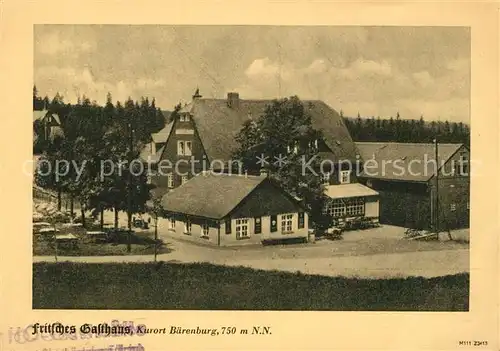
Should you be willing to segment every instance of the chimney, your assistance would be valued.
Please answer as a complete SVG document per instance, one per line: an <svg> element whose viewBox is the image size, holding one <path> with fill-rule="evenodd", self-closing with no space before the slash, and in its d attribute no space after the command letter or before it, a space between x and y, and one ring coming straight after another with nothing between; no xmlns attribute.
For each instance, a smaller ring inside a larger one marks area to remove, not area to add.
<svg viewBox="0 0 500 351"><path fill-rule="evenodd" d="M239 94L236 92L229 92L227 95L227 103L230 108L238 108L239 106Z"/></svg>

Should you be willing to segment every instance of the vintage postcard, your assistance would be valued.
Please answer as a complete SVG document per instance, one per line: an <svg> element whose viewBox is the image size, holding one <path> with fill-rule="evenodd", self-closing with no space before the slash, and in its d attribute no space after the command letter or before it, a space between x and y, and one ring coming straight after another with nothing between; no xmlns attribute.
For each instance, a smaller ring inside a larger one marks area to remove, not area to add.
<svg viewBox="0 0 500 351"><path fill-rule="evenodd" d="M341 3L136 2L94 3L49 1L45 3L5 3L2 27L2 94L6 99L3 193L5 244L2 269L2 316L0 350L196 350L359 349L498 350L498 10L496 4Z"/></svg>

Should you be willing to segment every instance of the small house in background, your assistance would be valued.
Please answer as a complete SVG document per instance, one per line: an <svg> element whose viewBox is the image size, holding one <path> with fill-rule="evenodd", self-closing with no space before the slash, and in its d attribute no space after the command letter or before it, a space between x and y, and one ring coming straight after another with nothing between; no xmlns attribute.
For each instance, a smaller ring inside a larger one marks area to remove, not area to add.
<svg viewBox="0 0 500 351"><path fill-rule="evenodd" d="M53 140L57 137L64 137L64 134L59 116L57 114L50 112L46 109L40 111L34 110L33 112L34 134L34 141L41 139L44 140Z"/></svg>
<svg viewBox="0 0 500 351"><path fill-rule="evenodd" d="M219 174L212 172L203 172L192 178L163 196L162 205L165 211L165 215L160 222L160 230L174 236L191 241L200 242L221 246L252 244L258 244L268 241L294 239L308 240L308 216L301 204L266 176Z"/></svg>
<svg viewBox="0 0 500 351"><path fill-rule="evenodd" d="M380 195L380 223L418 229L433 230L437 219L440 230L464 228L469 227L470 167L470 151L464 144L437 144L438 153L436 162L436 145L431 143L405 143L357 142L357 147L360 152L364 162L363 169L359 177L360 182L377 191ZM436 182L436 167L439 172Z"/></svg>

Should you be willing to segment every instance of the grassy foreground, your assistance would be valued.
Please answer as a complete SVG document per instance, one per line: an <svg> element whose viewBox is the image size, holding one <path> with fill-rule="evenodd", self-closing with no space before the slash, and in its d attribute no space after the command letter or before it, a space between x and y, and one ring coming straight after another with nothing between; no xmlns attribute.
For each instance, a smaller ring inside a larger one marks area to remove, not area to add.
<svg viewBox="0 0 500 351"><path fill-rule="evenodd" d="M264 271L241 267L229 267L206 264L135 263L119 264L92 264L63 262L59 263L33 263L33 309L182 309L245 310L322 310L345 311L469 311L469 273L428 279L418 277L374 280L353 278L317 276L273 271Z"/></svg>

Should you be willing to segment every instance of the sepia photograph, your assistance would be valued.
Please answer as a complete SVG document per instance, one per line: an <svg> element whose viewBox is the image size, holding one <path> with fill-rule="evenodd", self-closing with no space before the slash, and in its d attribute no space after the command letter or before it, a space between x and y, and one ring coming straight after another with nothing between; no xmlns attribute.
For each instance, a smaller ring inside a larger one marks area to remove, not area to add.
<svg viewBox="0 0 500 351"><path fill-rule="evenodd" d="M33 122L32 309L169 310L384 311L469 312L470 175L475 166L471 156L471 27L455 26L298 26L255 25L63 25L37 24L33 26Z"/></svg>
<svg viewBox="0 0 500 351"><path fill-rule="evenodd" d="M42 2L4 1L0 7L0 66L3 133L0 163L3 248L0 258L0 351L101 351L402 350L498 350L499 242L498 66L499 20L496 3L366 2L146 0L142 2L49 0Z"/></svg>

